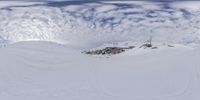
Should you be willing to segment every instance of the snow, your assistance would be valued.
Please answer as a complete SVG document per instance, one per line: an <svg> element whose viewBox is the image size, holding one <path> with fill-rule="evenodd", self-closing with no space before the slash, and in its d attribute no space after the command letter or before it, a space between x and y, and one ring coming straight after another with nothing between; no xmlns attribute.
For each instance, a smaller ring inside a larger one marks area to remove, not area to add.
<svg viewBox="0 0 200 100"><path fill-rule="evenodd" d="M100 58L81 54L79 50L72 47L57 44L49 42L22 42L10 45L0 49L0 79L0 99L5 100L15 99L19 100L42 100L46 99L51 100L114 100L131 100L135 99L144 100L186 100L190 99L195 100L199 100L200 84L199 86L200 79L199 74L200 76L199 60L200 48L198 47L194 48L182 46L178 46L171 48L160 49L152 52L147 52L140 50L145 53L134 52L135 50L133 49L119 55L113 56L109 58Z"/></svg>
<svg viewBox="0 0 200 100"><path fill-rule="evenodd" d="M200 57L200 16L198 2L166 2L128 1L115 1L89 2L77 1L70 4L66 1L53 5L48 2L0 1L0 93L0 100L199 100L200 88L200 65L199 61ZM85 50L99 49L112 46L124 47L131 46L137 46L120 54L109 56L93 56L82 53ZM148 40L152 37L153 46L159 47L157 49L145 48L138 48Z"/></svg>

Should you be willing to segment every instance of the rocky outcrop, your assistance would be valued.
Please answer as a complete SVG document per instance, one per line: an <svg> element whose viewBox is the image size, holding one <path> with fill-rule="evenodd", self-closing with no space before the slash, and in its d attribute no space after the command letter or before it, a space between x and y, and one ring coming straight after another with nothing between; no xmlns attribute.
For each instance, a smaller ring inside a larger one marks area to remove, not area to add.
<svg viewBox="0 0 200 100"><path fill-rule="evenodd" d="M130 49L134 48L134 46L130 46L128 47L106 47L103 49L96 50L90 51L85 51L84 53L92 55L113 55L118 54L124 52L128 49Z"/></svg>

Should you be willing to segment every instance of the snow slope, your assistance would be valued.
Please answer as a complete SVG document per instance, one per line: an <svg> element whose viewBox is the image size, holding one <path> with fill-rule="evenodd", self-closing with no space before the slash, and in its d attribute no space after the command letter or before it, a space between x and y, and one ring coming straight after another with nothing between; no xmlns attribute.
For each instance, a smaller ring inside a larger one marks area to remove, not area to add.
<svg viewBox="0 0 200 100"><path fill-rule="evenodd" d="M0 93L0 100L200 100L200 86L200 46L199 48L200 39L199 28L200 30L199 6L200 2L158 2L136 1L96 1L92 2L82 1L38 2L16 2L0 1ZM89 50L92 48L101 48L100 45L112 43L125 43L123 46L127 46L126 43L140 44L149 39L151 37L153 37L153 45L159 46L156 50L151 49L135 48L117 55L107 57L91 56L83 54L81 50ZM175 47L167 47L162 45L172 44Z"/></svg>
<svg viewBox="0 0 200 100"><path fill-rule="evenodd" d="M183 46L179 46L174 48L152 51L151 53L135 54L135 50L130 50L128 56L126 52L109 58L99 58L81 54L78 49L74 49L70 47L48 42L21 42L19 43L10 45L0 49L0 88L0 99L3 100L55 100L199 100L200 86L200 65L199 61L200 57L200 48L191 48Z"/></svg>

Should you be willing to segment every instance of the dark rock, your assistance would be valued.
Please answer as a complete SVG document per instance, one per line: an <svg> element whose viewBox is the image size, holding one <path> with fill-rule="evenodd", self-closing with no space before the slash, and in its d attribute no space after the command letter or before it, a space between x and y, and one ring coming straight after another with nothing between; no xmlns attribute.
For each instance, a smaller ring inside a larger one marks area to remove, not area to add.
<svg viewBox="0 0 200 100"><path fill-rule="evenodd" d="M147 48L151 48L152 46L152 44L151 44L145 43L147 44L142 44L144 45L140 46L140 48L144 47L146 49Z"/></svg>
<svg viewBox="0 0 200 100"><path fill-rule="evenodd" d="M169 47L173 47L175 46L169 45L167 46Z"/></svg>
<svg viewBox="0 0 200 100"><path fill-rule="evenodd" d="M153 47L150 49L158 49L158 47Z"/></svg>
<svg viewBox="0 0 200 100"><path fill-rule="evenodd" d="M136 46L131 46L127 47L107 47L103 49L91 51L87 51L85 52L86 54L95 55L111 55L118 54L124 52L125 52L126 49L131 49L135 47Z"/></svg>

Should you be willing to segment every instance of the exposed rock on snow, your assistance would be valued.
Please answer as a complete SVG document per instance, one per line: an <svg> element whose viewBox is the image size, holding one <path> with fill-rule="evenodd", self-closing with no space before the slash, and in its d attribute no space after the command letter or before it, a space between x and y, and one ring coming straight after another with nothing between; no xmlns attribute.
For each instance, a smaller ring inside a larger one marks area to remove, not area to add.
<svg viewBox="0 0 200 100"><path fill-rule="evenodd" d="M148 48L152 47L152 44L146 43L147 44L142 44L144 45L140 46L140 48L145 47L143 48Z"/></svg>
<svg viewBox="0 0 200 100"><path fill-rule="evenodd" d="M172 45L168 45L168 47L175 47Z"/></svg>
<svg viewBox="0 0 200 100"><path fill-rule="evenodd" d="M84 53L92 55L113 55L118 54L124 52L129 49L133 49L134 47L135 46L131 46L127 47L107 47L103 49L90 51L85 51Z"/></svg>
<svg viewBox="0 0 200 100"><path fill-rule="evenodd" d="M141 49L142 51L145 50L151 51L152 49L156 49L167 48L176 47L172 45L168 45L164 43L165 44L157 43L153 43L155 44L150 43L146 42L148 43L138 43L132 42L128 41L130 42L120 42L116 43L104 44L101 46L99 46L95 48L89 50L85 50L81 53L84 53L90 55L114 55L122 53L132 49L132 51L137 51Z"/></svg>

